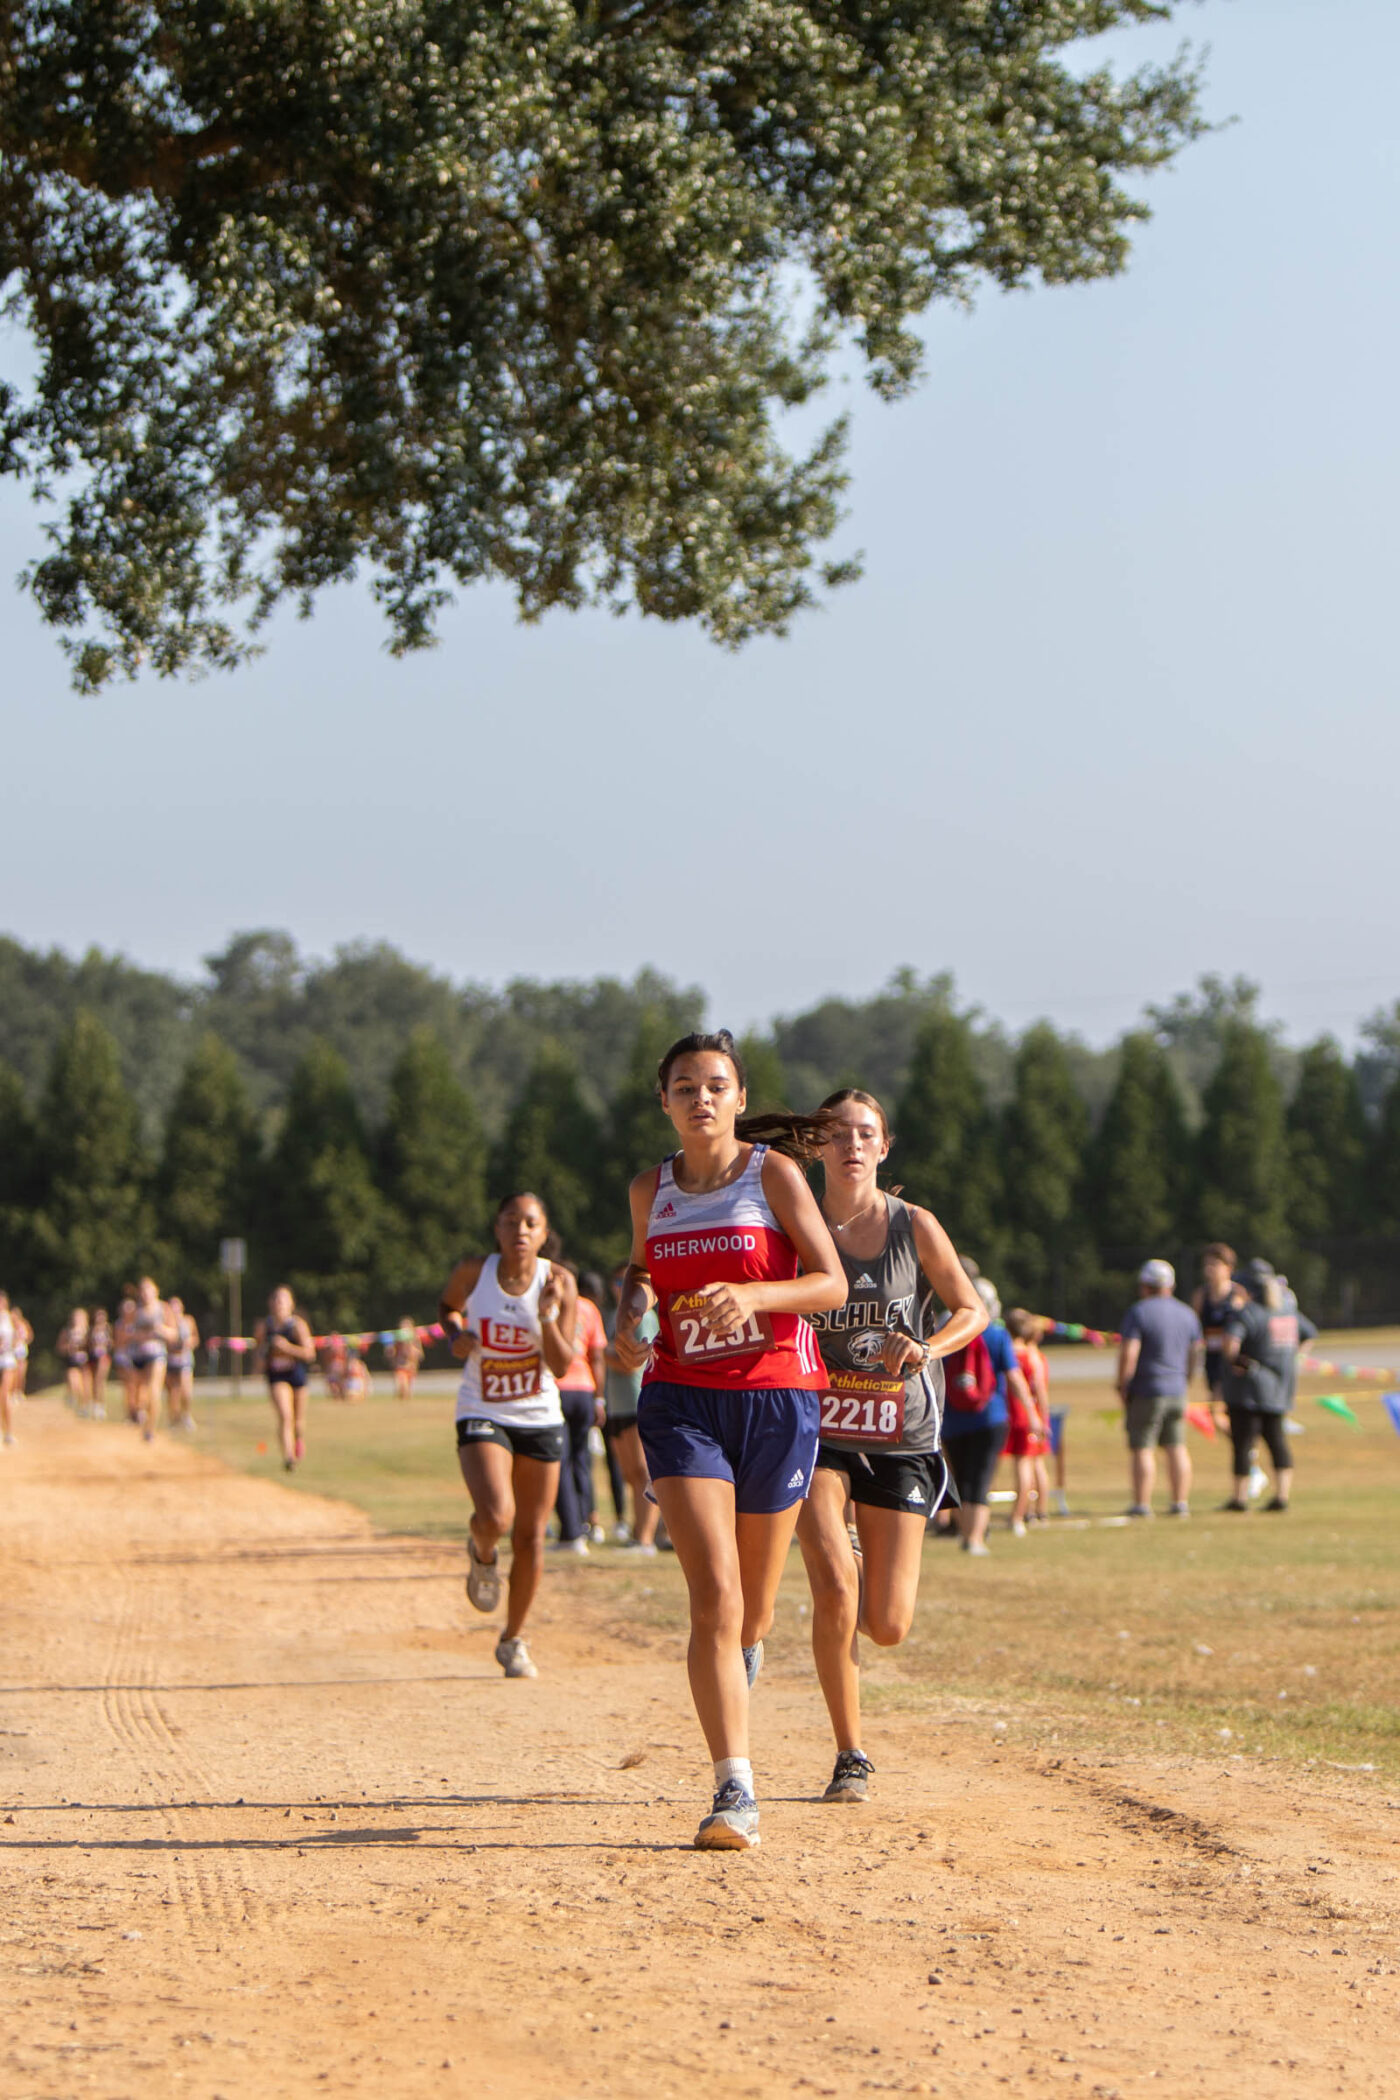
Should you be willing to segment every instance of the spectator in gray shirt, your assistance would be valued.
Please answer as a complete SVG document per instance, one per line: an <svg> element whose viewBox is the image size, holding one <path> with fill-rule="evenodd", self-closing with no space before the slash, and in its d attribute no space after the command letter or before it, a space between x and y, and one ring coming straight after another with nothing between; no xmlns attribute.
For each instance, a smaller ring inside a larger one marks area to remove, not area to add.
<svg viewBox="0 0 1400 2100"><path fill-rule="evenodd" d="M1139 1272L1139 1299L1123 1319L1117 1370L1117 1388L1124 1407L1131 1468L1131 1503L1128 1514L1135 1518L1150 1518L1156 1448L1165 1450L1171 1492L1170 1515L1188 1516L1192 1463L1186 1445L1185 1399L1191 1377L1198 1367L1204 1339L1200 1321L1192 1307L1174 1296L1175 1271L1165 1260L1149 1260Z"/></svg>

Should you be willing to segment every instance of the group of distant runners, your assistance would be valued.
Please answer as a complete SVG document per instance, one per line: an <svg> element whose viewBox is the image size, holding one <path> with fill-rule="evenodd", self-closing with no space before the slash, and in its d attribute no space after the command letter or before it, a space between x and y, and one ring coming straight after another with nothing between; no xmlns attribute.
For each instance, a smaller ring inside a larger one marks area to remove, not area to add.
<svg viewBox="0 0 1400 2100"><path fill-rule="evenodd" d="M994 1287L959 1255L935 1216L878 1184L892 1135L879 1100L855 1087L833 1092L812 1115L746 1113L744 1064L728 1031L686 1035L660 1061L657 1092L679 1146L630 1184L631 1258L615 1275L608 1321L554 1250L546 1208L531 1191L507 1196L494 1218L495 1252L459 1262L445 1286L438 1314L461 1373L455 1418L459 1467L470 1498L467 1597L484 1614L506 1606L495 1658L510 1679L537 1675L524 1635L556 1507L564 1549L584 1550L591 1513L591 1432L603 1422L632 1506L631 1544L648 1554L662 1523L690 1593L690 1690L714 1766L714 1797L694 1836L700 1849L748 1849L760 1841L748 1713L787 1553L795 1536L811 1587L813 1656L837 1748L826 1802L862 1802L874 1770L862 1743L858 1635L892 1648L910 1631L930 1521L947 1524L968 1554L985 1554L993 1472L1004 1451L1016 1464L1013 1532L1049 1508L1048 1456L1065 1448L1053 1431L1040 1321L1001 1309ZM1273 1509L1287 1508L1292 1467L1283 1422L1292 1397L1299 1334L1313 1332L1265 1262L1239 1266L1230 1248L1212 1246L1195 1308L1175 1299L1169 1266L1150 1262L1119 1350L1118 1380L1133 1457L1134 1515L1149 1514L1155 1448L1166 1451L1175 1514L1186 1513L1185 1386L1200 1357L1229 1420L1236 1470L1230 1509L1247 1508L1255 1440L1263 1436L1277 1471ZM116 1320L75 1310L59 1341L74 1407L101 1416L109 1372L121 1377L128 1416L149 1440L167 1393L172 1427L189 1426L196 1323L147 1276L121 1302ZM255 1363L267 1381L284 1465L291 1471L305 1454L305 1397L319 1347L287 1288L277 1289L257 1330ZM20 1317L0 1292L0 1391L6 1440ZM396 1384L407 1395L422 1354L420 1346L395 1358ZM803 1169L821 1164L820 1199Z"/></svg>

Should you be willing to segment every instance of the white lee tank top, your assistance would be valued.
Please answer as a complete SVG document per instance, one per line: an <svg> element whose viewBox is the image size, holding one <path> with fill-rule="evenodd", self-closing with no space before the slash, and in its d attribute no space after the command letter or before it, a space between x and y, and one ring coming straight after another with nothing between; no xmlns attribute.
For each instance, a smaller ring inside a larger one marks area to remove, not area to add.
<svg viewBox="0 0 1400 2100"><path fill-rule="evenodd" d="M480 1347L464 1363L456 1404L456 1420L475 1417L522 1429L554 1425L563 1421L557 1382L544 1359L538 1306L541 1292L550 1275L550 1262L538 1257L534 1279L523 1294L509 1297L498 1283L498 1256L486 1257L480 1275L463 1308L468 1330L479 1337Z"/></svg>

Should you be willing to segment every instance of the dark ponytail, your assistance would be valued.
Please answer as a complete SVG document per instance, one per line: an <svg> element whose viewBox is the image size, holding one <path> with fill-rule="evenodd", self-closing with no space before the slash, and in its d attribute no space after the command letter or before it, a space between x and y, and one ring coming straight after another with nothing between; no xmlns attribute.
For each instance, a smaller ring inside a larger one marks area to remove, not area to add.
<svg viewBox="0 0 1400 2100"><path fill-rule="evenodd" d="M776 1109L736 1118L735 1135L741 1141L766 1145L773 1150L804 1164L814 1159L833 1131L833 1118L822 1109L809 1116ZM659 1063L657 1077L657 1095L665 1095L672 1067L682 1057L693 1054L714 1053L724 1056L732 1065L740 1088L747 1087L744 1064L730 1031L723 1029L711 1032L695 1031L672 1044Z"/></svg>

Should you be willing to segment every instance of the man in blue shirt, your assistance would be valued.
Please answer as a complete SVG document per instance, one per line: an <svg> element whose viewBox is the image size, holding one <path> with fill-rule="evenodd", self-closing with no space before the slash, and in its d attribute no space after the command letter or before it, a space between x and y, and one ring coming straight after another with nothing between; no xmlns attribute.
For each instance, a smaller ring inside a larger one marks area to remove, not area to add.
<svg viewBox="0 0 1400 2100"><path fill-rule="evenodd" d="M1124 1407L1130 1455L1132 1499L1128 1514L1135 1518L1150 1518L1156 1447L1165 1450L1171 1490L1170 1515L1188 1516L1192 1463L1186 1445L1185 1397L1192 1374L1198 1367L1204 1339L1200 1320L1192 1307L1174 1296L1175 1271L1165 1260L1149 1260L1139 1273L1139 1299L1123 1319L1117 1370L1117 1388Z"/></svg>

